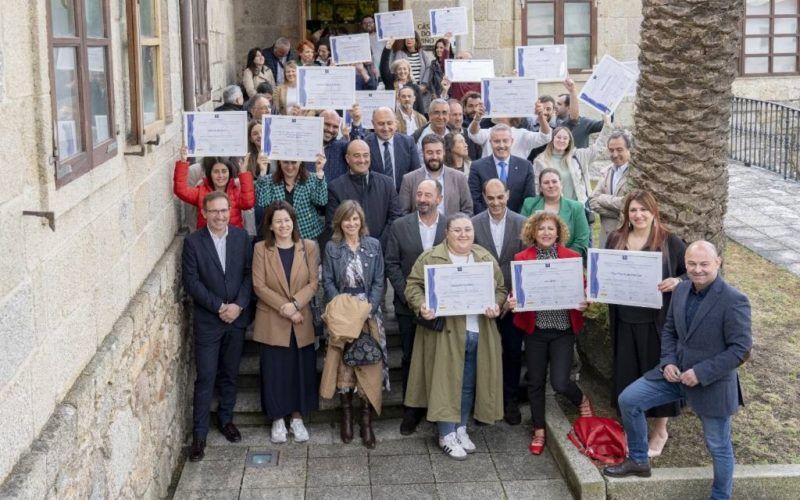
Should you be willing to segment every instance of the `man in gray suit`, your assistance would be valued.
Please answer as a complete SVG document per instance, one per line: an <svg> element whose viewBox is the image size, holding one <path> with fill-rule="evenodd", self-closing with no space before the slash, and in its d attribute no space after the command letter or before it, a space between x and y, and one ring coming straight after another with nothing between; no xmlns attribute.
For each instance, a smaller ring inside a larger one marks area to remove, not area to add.
<svg viewBox="0 0 800 500"><path fill-rule="evenodd" d="M499 264L503 274L506 288L510 291L512 287L510 264L516 254L525 248L520 237L526 218L508 209L509 191L503 182L495 178L487 181L483 187L483 198L488 209L472 218L475 233L474 242L490 251ZM504 420L511 425L519 425L522 421L517 399L521 367L522 344L524 332L513 324L513 312L505 310L496 321L501 337L502 347L504 410Z"/></svg>
<svg viewBox="0 0 800 500"><path fill-rule="evenodd" d="M415 170L404 175L399 193L399 202L401 211L406 214L415 209L414 200L417 187L422 180L429 179L438 181L442 187L443 202L439 204L439 212L446 217L457 212L461 212L471 216L473 212L473 202L470 194L466 175L452 168L444 166L444 142L438 135L432 134L424 137L422 141L424 168Z"/></svg>
<svg viewBox="0 0 800 500"><path fill-rule="evenodd" d="M661 335L661 360L658 366L634 382L621 393L618 400L629 447L629 457L619 465L606 467L603 474L613 477L639 476L649 477L651 473L648 457L647 427L645 412L650 408L684 398L702 421L705 442L713 461L714 477L710 499L731 499L733 484L734 458L731 437L731 418L743 403L737 368L748 358L752 344L750 303L747 297L724 281L718 274L721 262L717 249L707 241L698 241L689 245L685 253L686 268L690 281L681 283L672 291L672 300Z"/></svg>
<svg viewBox="0 0 800 500"><path fill-rule="evenodd" d="M420 182L416 189L416 211L395 220L390 230L385 255L385 273L394 290L394 305L402 340L403 353L402 360L402 377L404 398L408 378L416 327L414 315L408 306L404 294L407 277L420 254L443 241L445 237L445 227L444 218L439 217L438 207L442 200L441 184L437 181L428 179ZM400 430L403 435L412 435L425 413L425 408L406 408L404 414Z"/></svg>

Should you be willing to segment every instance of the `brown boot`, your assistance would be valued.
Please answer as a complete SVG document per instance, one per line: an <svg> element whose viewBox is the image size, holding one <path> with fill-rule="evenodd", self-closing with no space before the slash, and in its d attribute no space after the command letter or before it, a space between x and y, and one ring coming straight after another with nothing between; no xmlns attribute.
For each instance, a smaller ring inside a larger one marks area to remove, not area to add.
<svg viewBox="0 0 800 500"><path fill-rule="evenodd" d="M340 435L342 442L346 444L351 442L353 438L353 418L352 405L353 393L349 391L340 394L341 406L341 412Z"/></svg>
<svg viewBox="0 0 800 500"><path fill-rule="evenodd" d="M370 403L364 398L362 406L361 421L360 432L363 445L369 449L374 449L376 445L376 441L372 426L372 421L371 416L372 416Z"/></svg>

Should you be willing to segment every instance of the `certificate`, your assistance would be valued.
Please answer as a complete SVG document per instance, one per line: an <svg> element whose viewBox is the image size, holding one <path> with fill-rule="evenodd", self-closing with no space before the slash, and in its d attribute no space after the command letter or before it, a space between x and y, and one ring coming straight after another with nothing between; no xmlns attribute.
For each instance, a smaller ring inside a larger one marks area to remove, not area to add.
<svg viewBox="0 0 800 500"><path fill-rule="evenodd" d="M512 287L517 304L514 312L571 309L576 309L584 299L583 274L583 264L581 258L566 258L560 259L516 261L511 261Z"/></svg>
<svg viewBox="0 0 800 500"><path fill-rule="evenodd" d="M228 111L224 112L184 112L184 144L186 144L189 156L245 156L248 150L247 137L247 113L243 111Z"/></svg>
<svg viewBox="0 0 800 500"><path fill-rule="evenodd" d="M636 81L637 77L618 61L609 55L605 55L597 66L579 94L579 99L602 113L612 114L628 91L630 85Z"/></svg>
<svg viewBox="0 0 800 500"><path fill-rule="evenodd" d="M612 304L636 306L658 309L662 307L662 293L656 288L662 280L662 252L608 250L590 248L588 252L588 269L587 298L591 301Z"/></svg>
<svg viewBox="0 0 800 500"><path fill-rule="evenodd" d="M494 78L494 60L460 59L447 59L445 62L445 72L448 79L452 82L478 82L485 78Z"/></svg>
<svg viewBox="0 0 800 500"><path fill-rule="evenodd" d="M332 61L334 65L346 64L362 62L371 62L372 58L369 33L362 33L352 35L330 37L330 45Z"/></svg>
<svg viewBox="0 0 800 500"><path fill-rule="evenodd" d="M359 104L362 116L362 126L367 129L373 129L372 118L373 112L380 107L386 107L394 112L395 108L395 91L390 90L388 91L356 91L356 102Z"/></svg>
<svg viewBox="0 0 800 500"><path fill-rule="evenodd" d="M481 93L487 117L516 117L535 116L535 103L538 98L537 80L530 78L496 78L481 80Z"/></svg>
<svg viewBox="0 0 800 500"><path fill-rule="evenodd" d="M459 35L468 34L468 20L466 7L452 7L454 8L432 9L429 12L431 32L430 37L441 37L448 33L455 35Z"/></svg>
<svg viewBox="0 0 800 500"><path fill-rule="evenodd" d="M492 262L478 262L480 263L460 264L424 265L426 307L434 311L437 317L472 314L484 314L487 308L496 305L493 266Z"/></svg>
<svg viewBox="0 0 800 500"><path fill-rule="evenodd" d="M517 74L521 77L530 77L535 78L539 81L562 81L568 76L567 45L537 45L535 46L516 46L516 52L517 56L516 60Z"/></svg>
<svg viewBox="0 0 800 500"><path fill-rule="evenodd" d="M377 37L379 41L386 41L392 38L396 39L415 38L415 34L413 16L413 10L396 11L375 13L374 18L376 26Z"/></svg>
<svg viewBox="0 0 800 500"><path fill-rule="evenodd" d="M262 152L272 160L311 161L316 161L317 154L323 154L323 117L297 117L289 116L269 115L262 117Z"/></svg>
<svg viewBox="0 0 800 500"><path fill-rule="evenodd" d="M620 63L632 73L635 74L636 78L629 88L625 95L627 97L635 97L637 91L639 74L638 61L628 61Z"/></svg>
<svg viewBox="0 0 800 500"><path fill-rule="evenodd" d="M344 67L329 67L303 66L297 68L298 85L297 83L299 105L304 109L350 109L355 101L355 68L350 66Z"/></svg>

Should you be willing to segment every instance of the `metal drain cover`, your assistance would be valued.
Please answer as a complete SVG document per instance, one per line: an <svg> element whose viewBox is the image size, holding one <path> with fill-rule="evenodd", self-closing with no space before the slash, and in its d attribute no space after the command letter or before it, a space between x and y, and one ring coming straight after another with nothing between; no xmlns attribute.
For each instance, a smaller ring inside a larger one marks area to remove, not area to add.
<svg viewBox="0 0 800 500"><path fill-rule="evenodd" d="M273 466L277 466L280 452L277 450L251 450L247 452L246 467L261 468Z"/></svg>

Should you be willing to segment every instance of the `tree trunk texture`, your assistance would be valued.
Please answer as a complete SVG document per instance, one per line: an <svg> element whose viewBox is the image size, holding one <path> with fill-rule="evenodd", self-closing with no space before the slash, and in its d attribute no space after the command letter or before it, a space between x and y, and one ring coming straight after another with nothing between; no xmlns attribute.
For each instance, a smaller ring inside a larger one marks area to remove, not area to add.
<svg viewBox="0 0 800 500"><path fill-rule="evenodd" d="M632 154L632 177L634 186L651 191L658 200L662 222L687 242L705 238L721 247L724 243L723 221L727 206L728 183L727 156L732 83L737 73L736 65L745 0L643 0L639 61L640 77L638 84L635 115L636 145Z"/></svg>

